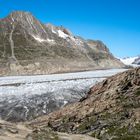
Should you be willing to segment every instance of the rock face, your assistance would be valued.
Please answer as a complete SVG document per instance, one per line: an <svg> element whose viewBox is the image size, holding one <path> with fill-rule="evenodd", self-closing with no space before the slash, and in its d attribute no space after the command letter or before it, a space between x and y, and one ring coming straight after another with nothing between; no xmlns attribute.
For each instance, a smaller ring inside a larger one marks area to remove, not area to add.
<svg viewBox="0 0 140 140"><path fill-rule="evenodd" d="M50 24L45 25L38 20L34 17L33 17L31 13L27 12L21 12L17 11L12 13L5 18L0 20L0 75L36 74L42 74L59 72L70 71L77 71L94 69L107 68L119 68L124 66L119 60L115 59L106 46L100 41L89 40L85 40L80 37L75 36L68 30L62 27L56 27Z"/></svg>
<svg viewBox="0 0 140 140"><path fill-rule="evenodd" d="M135 60L133 63L133 64L140 65L140 56L136 59Z"/></svg>
<svg viewBox="0 0 140 140"><path fill-rule="evenodd" d="M106 140L111 139L109 140L129 139L138 140L140 137L140 68L136 68L111 77L103 81L92 87L89 93L83 98L79 102L69 105L58 111L51 113L47 116L41 117L31 122L30 125L36 127L43 127L50 126L53 130L62 132L75 133L87 134L100 139Z"/></svg>

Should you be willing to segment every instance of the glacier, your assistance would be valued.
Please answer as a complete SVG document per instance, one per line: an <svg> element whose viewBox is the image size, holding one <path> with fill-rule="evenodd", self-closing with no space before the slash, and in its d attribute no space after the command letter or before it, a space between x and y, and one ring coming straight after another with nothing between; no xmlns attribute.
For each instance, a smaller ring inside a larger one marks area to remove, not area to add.
<svg viewBox="0 0 140 140"><path fill-rule="evenodd" d="M127 69L112 69L108 70L98 70L94 71L78 72L74 73L56 74L48 75L26 76L16 76L0 77L0 117L5 120L10 121L24 121L33 119L41 115L47 114L53 111L57 110L61 107L79 100L91 89L89 88L98 82L99 82L110 76L126 70Z"/></svg>

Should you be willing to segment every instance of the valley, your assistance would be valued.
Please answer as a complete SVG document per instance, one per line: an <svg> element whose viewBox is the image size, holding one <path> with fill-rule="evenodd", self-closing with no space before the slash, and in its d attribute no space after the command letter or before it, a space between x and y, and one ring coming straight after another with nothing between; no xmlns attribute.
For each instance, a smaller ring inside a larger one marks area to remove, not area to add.
<svg viewBox="0 0 140 140"><path fill-rule="evenodd" d="M118 54L112 54L112 48L106 45L104 41L109 45L113 38L109 36L109 42L103 39L103 32L100 33L103 41L99 40L95 40L97 33L92 32L94 39L86 38L90 35L88 27L84 29L88 31L87 35L82 37L77 31L77 35L73 33L67 28L60 25L54 25L50 23L44 23L44 20L30 11L13 11L6 16L0 19L0 140L86 140L139 140L140 136L140 56L133 57L117 58ZM43 19L49 20L46 13ZM116 49L123 46L123 42L122 44L117 46ZM76 29L81 28L77 26Z"/></svg>
<svg viewBox="0 0 140 140"><path fill-rule="evenodd" d="M0 117L5 120L14 122L20 121L24 121L31 120L39 116L47 114L60 108L66 105L66 104L73 103L80 100L81 98L85 96L85 94L89 92L91 86L92 86L108 77L120 72L125 71L127 70L125 69L111 69L109 70L104 70L90 71L73 73L57 74L48 75L26 76L16 76L0 77Z"/></svg>

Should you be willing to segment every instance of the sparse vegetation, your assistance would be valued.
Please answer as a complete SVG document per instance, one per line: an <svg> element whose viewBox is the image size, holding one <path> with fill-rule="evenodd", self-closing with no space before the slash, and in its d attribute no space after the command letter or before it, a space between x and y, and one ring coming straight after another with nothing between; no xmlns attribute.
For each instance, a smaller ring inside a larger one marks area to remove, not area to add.
<svg viewBox="0 0 140 140"><path fill-rule="evenodd" d="M138 89L135 94L137 95L135 96L140 96L140 89Z"/></svg>

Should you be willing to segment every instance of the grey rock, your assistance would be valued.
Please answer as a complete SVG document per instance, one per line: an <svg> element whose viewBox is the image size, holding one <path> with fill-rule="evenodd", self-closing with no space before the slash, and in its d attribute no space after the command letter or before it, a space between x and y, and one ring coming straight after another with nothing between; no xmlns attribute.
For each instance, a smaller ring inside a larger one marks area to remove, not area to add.
<svg viewBox="0 0 140 140"><path fill-rule="evenodd" d="M135 60L133 63L134 64L140 65L140 56L136 59Z"/></svg>

